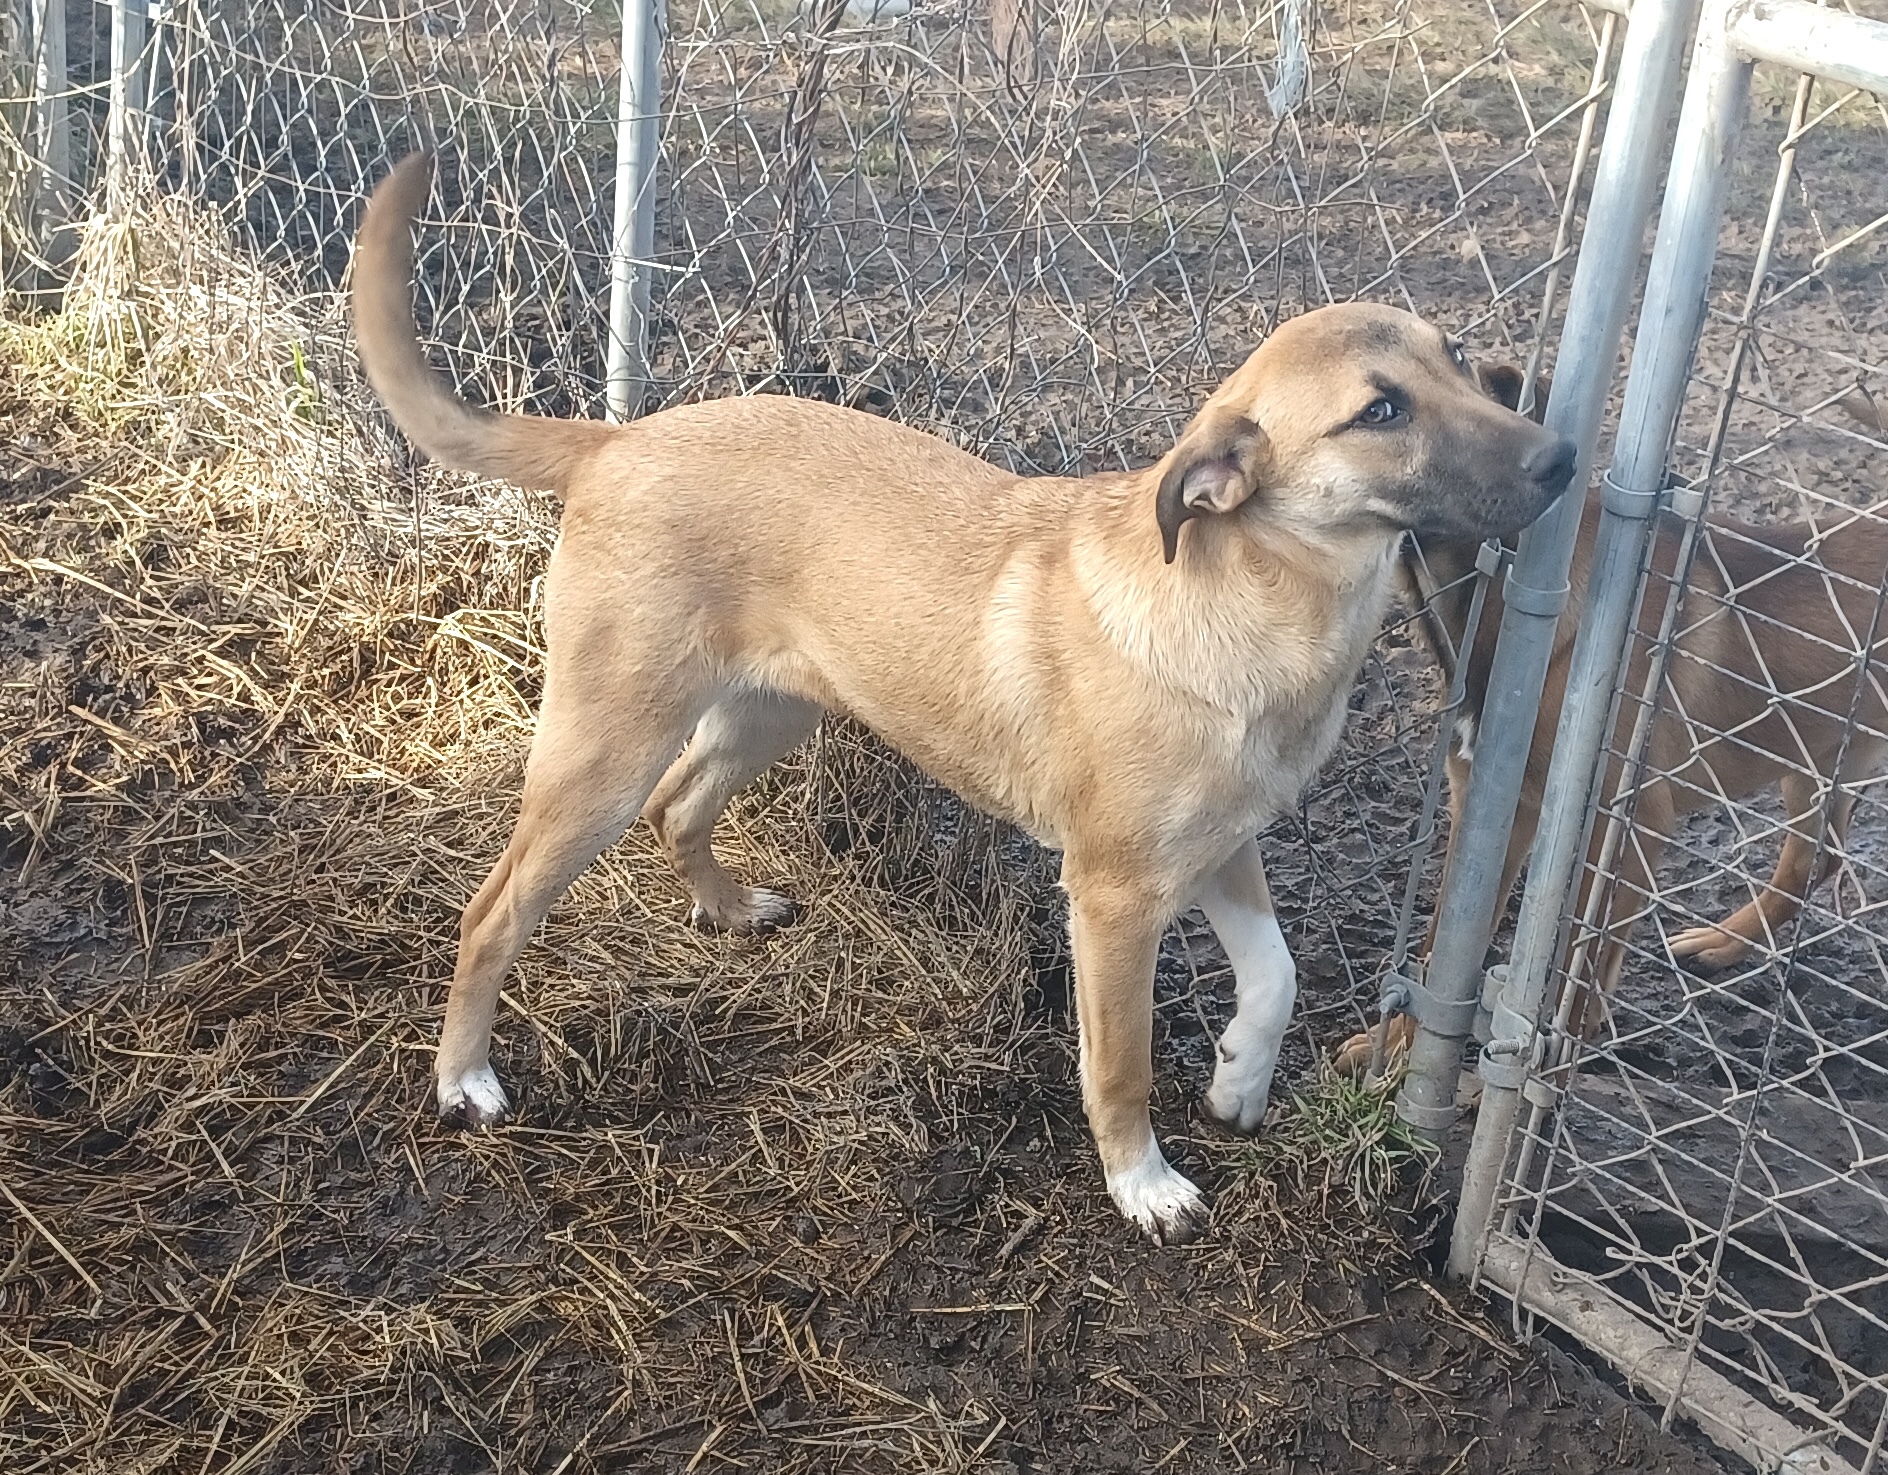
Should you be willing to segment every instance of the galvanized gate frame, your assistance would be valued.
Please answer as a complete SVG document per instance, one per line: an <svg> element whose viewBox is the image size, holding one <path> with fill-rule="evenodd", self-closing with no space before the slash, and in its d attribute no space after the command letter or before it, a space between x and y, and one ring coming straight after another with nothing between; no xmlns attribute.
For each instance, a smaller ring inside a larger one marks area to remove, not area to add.
<svg viewBox="0 0 1888 1475"><path fill-rule="evenodd" d="M1662 501L1687 521L1687 551L1706 510L1702 487L1665 488L1667 461L1704 314L1733 150L1746 113L1753 65L1771 63L1872 92L1888 94L1888 24L1795 0L1704 0L1611 469L1605 474L1592 574L1574 652L1511 962L1491 974L1492 1029L1479 1061L1483 1088L1449 1260L1452 1274L1480 1276L1524 1309L1571 1332L1676 1413L1687 1415L1717 1442L1762 1468L1839 1473L1855 1468L1812 1435L1696 1359L1695 1350L1648 1324L1609 1288L1555 1261L1538 1243L1513 1233L1513 1210L1493 1223L1497 1191L1556 1104L1564 1084L1541 1071L1551 1034L1540 1017L1573 895L1635 606L1651 522ZM1512 814L1512 796L1530 744L1551 617L1514 616L1513 592L1489 700L1507 702L1477 753L1469 818ZM1466 822L1457 849L1473 844L1474 874L1445 895L1429 990L1461 1002L1479 969L1507 827L1472 832ZM1423 1029L1400 1109L1417 1126L1437 1130L1452 1101L1461 1032ZM1559 562L1524 552L1510 583L1544 609L1565 596L1565 556L1579 509L1569 505L1551 530L1534 529L1533 543L1551 542ZM1577 404L1558 382L1550 422L1582 439L1605 386L1576 379ZM1594 213L1569 309L1567 365L1590 254L1597 268L1604 253L1596 183ZM1649 0L1640 0L1622 67L1621 94L1601 162L1602 180L1613 146ZM1624 785L1631 785L1650 719L1641 718L1628 749ZM1617 849L1621 821L1614 816L1601 843ZM1676 65L1674 54L1640 61L1645 70ZM1522 566L1562 577L1522 580ZM1769 252L1777 216L1774 207L1761 250ZM1517 1135L1523 1097L1533 1118Z"/></svg>
<svg viewBox="0 0 1888 1475"><path fill-rule="evenodd" d="M1683 50L1696 10L1696 0L1615 0L1605 7L1628 15L1627 32L1562 333L1547 424L1576 442L1579 458L1571 493L1524 534L1504 586L1504 615L1480 729L1512 740L1480 743L1437 912L1435 943L1420 978L1410 980L1410 1010L1417 1027L1397 1108L1399 1117L1424 1133L1437 1134L1454 1122L1462 1045L1473 1025L1483 990L1483 962L1499 900L1496 896L1556 628L1566 604L1573 548L1639 262Z"/></svg>

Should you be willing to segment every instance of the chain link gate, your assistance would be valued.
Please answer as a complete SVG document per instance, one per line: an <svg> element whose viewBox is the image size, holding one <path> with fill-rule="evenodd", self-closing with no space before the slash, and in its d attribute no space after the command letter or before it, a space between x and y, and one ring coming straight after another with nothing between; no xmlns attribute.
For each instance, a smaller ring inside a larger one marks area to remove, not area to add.
<svg viewBox="0 0 1888 1475"><path fill-rule="evenodd" d="M1888 596L1887 461L1888 286L1883 146L1888 140L1888 23L1802 4L1705 5L1612 466L1608 473L1532 864L1511 962L1490 980L1496 1017L1452 1260L1510 1295L1520 1328L1539 1318L1573 1332L1665 1405L1762 1469L1880 1470L1888 1409L1888 978L1879 913L1879 771L1888 740L1880 667Z"/></svg>

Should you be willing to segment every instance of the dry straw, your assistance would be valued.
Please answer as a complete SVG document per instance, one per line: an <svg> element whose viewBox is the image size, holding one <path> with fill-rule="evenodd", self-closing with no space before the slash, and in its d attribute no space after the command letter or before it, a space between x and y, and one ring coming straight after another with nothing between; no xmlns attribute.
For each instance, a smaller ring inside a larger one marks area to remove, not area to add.
<svg viewBox="0 0 1888 1475"><path fill-rule="evenodd" d="M1312 1265L1316 1235L1344 1234L1351 1264L1396 1253L1372 1207L1316 1185L1286 1210L1269 1181L1226 1172L1218 1246L1195 1260L1198 1300L1172 1305L1179 1363L1113 1363L1073 1382L1097 1291L1144 1262L1103 1199L1074 1098L1069 1027L1041 999L1058 966L1052 873L1040 853L921 782L859 733L838 725L741 803L721 838L737 871L786 883L810 908L802 925L767 941L708 938L685 927L686 900L639 831L584 875L509 981L496 1051L522 1102L521 1126L479 1139L442 1135L428 1110L429 1062L461 905L501 845L514 802L538 672L537 581L555 529L551 506L413 467L360 403L333 304L299 301L225 250L218 223L171 199L89 235L61 315L0 324L0 596L6 681L0 788L8 844L0 1036L12 1065L0 1101L0 1184L12 1213L0 1250L0 1465L12 1472L161 1470L713 1468L759 1450L762 1468L950 1470L991 1462L1037 1397L1107 1398L1133 1431L1162 1402L1208 1410L1192 1343L1263 1353L1250 1328L1321 1324L1280 1264ZM1210 1421L1261 1441L1286 1404L1233 1397L1216 1382ZM981 1348L983 1383L911 1364L910 1345ZM1228 1146L1212 1136L1181 1147L1209 1179ZM1167 1081L1161 1113L1174 1124L1198 1082Z"/></svg>

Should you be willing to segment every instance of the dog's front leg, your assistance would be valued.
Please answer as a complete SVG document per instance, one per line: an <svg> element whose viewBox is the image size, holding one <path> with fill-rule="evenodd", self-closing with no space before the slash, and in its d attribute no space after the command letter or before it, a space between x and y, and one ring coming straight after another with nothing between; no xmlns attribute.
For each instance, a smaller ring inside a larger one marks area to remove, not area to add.
<svg viewBox="0 0 1888 1475"><path fill-rule="evenodd" d="M1264 1117L1283 1038L1291 1018L1297 991L1295 965L1276 917L1256 841L1247 841L1205 884L1198 900L1232 965L1236 984L1235 1013L1218 1042L1215 1075L1204 1102L1209 1113L1223 1124L1241 1132L1255 1132Z"/></svg>
<svg viewBox="0 0 1888 1475"><path fill-rule="evenodd" d="M1153 972L1159 939L1169 918L1163 905L1143 888L1073 875L1065 864L1064 883L1071 900L1071 924L1084 1104L1111 1196L1123 1214L1161 1245L1192 1241L1206 1225L1210 1214L1198 1188L1168 1165L1151 1128Z"/></svg>

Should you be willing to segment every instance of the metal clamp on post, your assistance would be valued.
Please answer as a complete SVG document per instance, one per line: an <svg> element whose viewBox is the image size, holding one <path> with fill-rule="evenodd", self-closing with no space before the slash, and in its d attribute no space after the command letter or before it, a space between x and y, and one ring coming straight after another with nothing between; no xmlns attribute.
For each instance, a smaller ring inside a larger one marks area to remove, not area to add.
<svg viewBox="0 0 1888 1475"><path fill-rule="evenodd" d="M1705 507L1706 493L1703 485L1693 484L1669 488L1668 505L1674 514L1687 521L1695 521L1702 517Z"/></svg>
<svg viewBox="0 0 1888 1475"><path fill-rule="evenodd" d="M1483 1048L1478 1061L1477 1072L1485 1087L1512 1090L1519 1090L1527 1080L1528 1068L1527 1058L1513 1046L1513 1042L1505 1040L1493 1040Z"/></svg>
<svg viewBox="0 0 1888 1475"><path fill-rule="evenodd" d="M1372 1046L1368 1070L1369 1079L1375 1080L1381 1077L1387 1063L1386 1056L1390 1019L1409 1010L1413 997L1414 983L1410 976L1393 969L1385 973L1381 986L1379 1005L1379 1027L1371 1032Z"/></svg>
<svg viewBox="0 0 1888 1475"><path fill-rule="evenodd" d="M1554 587L1537 587L1520 584L1515 580L1515 567L1511 564L1504 583L1503 596L1506 607L1524 614L1545 619L1557 619L1566 606L1571 588L1565 581Z"/></svg>
<svg viewBox="0 0 1888 1475"><path fill-rule="evenodd" d="M1396 1115L1401 1121L1424 1132L1438 1134L1452 1126L1461 1114L1460 1108L1453 1102L1435 1106L1422 1106L1412 1102L1407 1093L1397 1095L1395 1106Z"/></svg>
<svg viewBox="0 0 1888 1475"><path fill-rule="evenodd" d="M1479 1043L1486 1044L1492 1039L1492 1015L1501 1002L1502 992L1507 985L1508 969L1506 963L1493 965L1485 971L1482 989L1474 1021L1473 1036Z"/></svg>
<svg viewBox="0 0 1888 1475"><path fill-rule="evenodd" d="M1620 485L1614 478L1614 472L1610 470L1602 476L1601 504L1604 510L1618 517L1642 521L1654 516L1664 495L1663 488L1651 490L1633 490Z"/></svg>
<svg viewBox="0 0 1888 1475"><path fill-rule="evenodd" d="M1406 1010L1421 1026L1441 1036L1459 1039L1467 1036L1473 1024L1479 999L1458 1000L1445 998L1434 992L1422 981L1408 978L1409 998Z"/></svg>
<svg viewBox="0 0 1888 1475"><path fill-rule="evenodd" d="M1536 1031L1533 1022L1510 1006L1507 999L1510 976L1507 964L1499 964L1486 971L1482 1005L1488 1016L1488 1037L1479 1057L1478 1072L1485 1086L1514 1090L1526 1084Z"/></svg>
<svg viewBox="0 0 1888 1475"><path fill-rule="evenodd" d="M1476 554L1475 567L1477 573L1490 578L1500 572L1510 556L1506 547L1498 539L1489 539L1481 544Z"/></svg>
<svg viewBox="0 0 1888 1475"><path fill-rule="evenodd" d="M1526 1082L1531 1062L1534 1030L1530 1021L1504 1004L1498 1002L1493 1012L1490 1041L1481 1052L1479 1069L1484 1085L1513 1090L1521 1088Z"/></svg>
<svg viewBox="0 0 1888 1475"><path fill-rule="evenodd" d="M1396 1013L1409 1013L1421 1025L1436 1032L1463 1036L1472 1023L1479 1000L1473 999L1456 1001L1442 999L1420 981L1405 974L1393 972L1386 975L1379 1006L1385 1019ZM1423 1131L1440 1132L1452 1125L1460 1114L1454 1103L1433 1107L1419 1106L1411 1101L1406 1093L1398 1093L1395 1112L1400 1120Z"/></svg>

